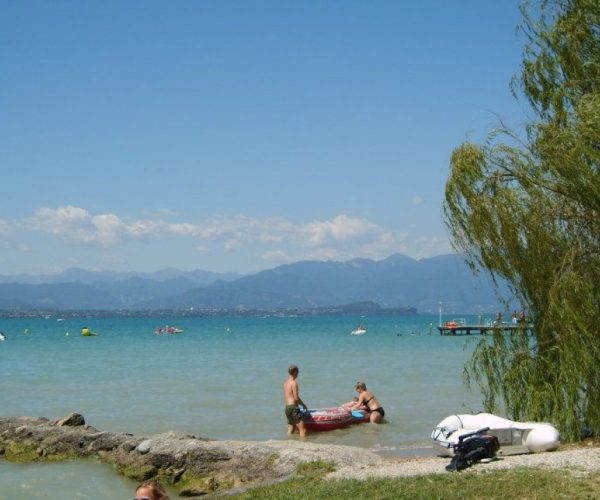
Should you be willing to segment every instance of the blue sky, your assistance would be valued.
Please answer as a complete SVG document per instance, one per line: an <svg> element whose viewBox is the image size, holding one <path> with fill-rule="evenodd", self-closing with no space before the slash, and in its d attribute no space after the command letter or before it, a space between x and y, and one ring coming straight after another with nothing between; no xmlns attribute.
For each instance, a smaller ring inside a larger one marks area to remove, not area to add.
<svg viewBox="0 0 600 500"><path fill-rule="evenodd" d="M520 18L517 0L336 1L18 1L1 1L0 25L0 176L0 274L58 272L69 267L123 271L152 271L167 267L248 273L303 259L345 260L357 257L380 259L396 252L419 258L451 252L441 209L451 150L466 140L479 142L502 120L517 129L524 124L527 107L510 94L509 81L519 70L523 41L515 31Z"/></svg>

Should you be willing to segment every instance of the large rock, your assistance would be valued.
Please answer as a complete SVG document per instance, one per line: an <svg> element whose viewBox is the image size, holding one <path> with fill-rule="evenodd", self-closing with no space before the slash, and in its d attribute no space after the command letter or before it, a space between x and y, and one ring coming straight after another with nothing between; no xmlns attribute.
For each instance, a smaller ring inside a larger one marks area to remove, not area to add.
<svg viewBox="0 0 600 500"><path fill-rule="evenodd" d="M256 442L209 440L171 431L166 433L144 437L138 437L128 434L101 432L88 425L84 425L85 419L80 414L73 414L52 422L45 418L20 417L12 418L0 418L0 453L8 460L19 462L55 460L83 457L94 457L114 465L117 471L138 481L155 477L177 488L182 495L193 496L263 483L288 476L293 473L299 463L317 461L330 462L339 467L350 465L377 465L384 462L380 457L364 449L344 446L320 445L296 440Z"/></svg>
<svg viewBox="0 0 600 500"><path fill-rule="evenodd" d="M80 426L85 425L85 420L82 414L76 413L70 413L69 415L54 422L55 425L60 426Z"/></svg>

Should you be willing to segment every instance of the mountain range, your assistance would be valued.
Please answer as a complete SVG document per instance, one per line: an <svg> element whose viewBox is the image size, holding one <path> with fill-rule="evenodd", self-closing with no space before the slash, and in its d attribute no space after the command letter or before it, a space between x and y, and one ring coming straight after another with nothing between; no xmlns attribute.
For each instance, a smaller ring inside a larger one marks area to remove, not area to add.
<svg viewBox="0 0 600 500"><path fill-rule="evenodd" d="M24 275L0 276L0 309L94 310L153 310L160 309L233 310L318 309L356 303L373 302L384 308L413 308L422 313L436 313L442 302L445 313L491 313L500 309L498 292L490 278L474 276L461 255L452 254L417 260L397 253L383 260L355 259L347 261L301 261L248 275L167 269L151 273L121 273L73 268L56 275ZM499 292L503 298L507 296L507 286L501 286Z"/></svg>

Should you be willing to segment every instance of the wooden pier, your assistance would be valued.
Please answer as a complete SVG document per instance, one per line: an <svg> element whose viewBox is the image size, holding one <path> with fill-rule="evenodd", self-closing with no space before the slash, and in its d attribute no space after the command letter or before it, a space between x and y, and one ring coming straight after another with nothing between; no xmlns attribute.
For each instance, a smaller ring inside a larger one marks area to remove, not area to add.
<svg viewBox="0 0 600 500"><path fill-rule="evenodd" d="M511 333L517 331L526 330L529 335L532 331L532 324L518 324L506 323L486 325L448 324L453 322L449 322L437 327L441 335L450 335L454 336L459 335L465 335L478 334L482 335L492 333L499 331Z"/></svg>

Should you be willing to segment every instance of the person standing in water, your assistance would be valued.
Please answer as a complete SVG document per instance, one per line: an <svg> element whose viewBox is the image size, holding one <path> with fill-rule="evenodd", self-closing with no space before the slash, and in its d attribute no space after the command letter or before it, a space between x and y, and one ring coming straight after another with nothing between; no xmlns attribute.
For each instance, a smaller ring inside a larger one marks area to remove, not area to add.
<svg viewBox="0 0 600 500"><path fill-rule="evenodd" d="M365 383L361 381L356 383L355 389L359 394L358 399L352 409L357 409L363 405L366 406L370 414L370 423L382 423L385 413L383 408L374 394L370 391L368 391Z"/></svg>
<svg viewBox="0 0 600 500"><path fill-rule="evenodd" d="M285 414L287 418L288 426L288 434L293 434L297 429L301 437L306 436L306 429L300 409L300 405L306 407L299 394L299 386L297 380L299 370L296 365L290 365L288 369L288 377L283 385L283 391L285 407Z"/></svg>

